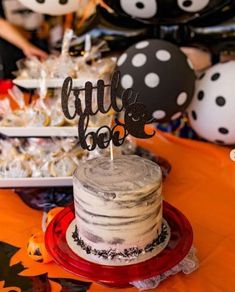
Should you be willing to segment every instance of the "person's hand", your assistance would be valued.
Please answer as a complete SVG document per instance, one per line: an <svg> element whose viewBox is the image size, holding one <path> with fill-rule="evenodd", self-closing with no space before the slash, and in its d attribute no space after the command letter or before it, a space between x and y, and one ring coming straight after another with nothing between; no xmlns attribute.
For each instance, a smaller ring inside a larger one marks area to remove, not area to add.
<svg viewBox="0 0 235 292"><path fill-rule="evenodd" d="M203 70L211 66L211 56L209 52L200 49L189 47L181 47L181 50L185 53L192 63L194 70L198 71Z"/></svg>
<svg viewBox="0 0 235 292"><path fill-rule="evenodd" d="M48 56L48 54L42 50L31 44L32 43L28 43L24 46L23 51L23 52L27 58L34 57L36 57L40 59L41 60L45 60Z"/></svg>

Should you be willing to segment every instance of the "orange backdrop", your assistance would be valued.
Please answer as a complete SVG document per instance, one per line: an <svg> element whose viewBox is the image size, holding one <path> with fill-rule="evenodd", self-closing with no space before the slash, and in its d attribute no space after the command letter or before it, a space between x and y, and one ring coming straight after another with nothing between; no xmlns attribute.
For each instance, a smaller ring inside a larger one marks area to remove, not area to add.
<svg viewBox="0 0 235 292"><path fill-rule="evenodd" d="M200 266L198 270L190 275L179 274L163 282L156 290L160 292L166 291L183 292L199 291L212 292L222 291L226 292L235 291L235 223L234 217L235 211L235 162L230 161L229 154L231 149L210 144L182 139L166 134L159 133L153 139L143 141L139 143L146 148L167 159L172 164L172 170L164 184L164 198L183 212L191 222L194 232L194 244L197 249ZM41 264L33 262L26 254L26 245L30 235L41 229L41 212L30 209L11 190L0 190L0 240L22 248L12 258L11 265L20 261L29 269L24 270L22 274L27 276L48 273L50 277L63 277L74 278L71 274L64 271L55 264ZM105 292L118 290L103 287L94 283L89 291ZM60 291L60 286L53 283L53 291ZM3 289L3 283L0 282L0 291L7 291L10 289ZM123 292L133 292L137 289L123 289Z"/></svg>

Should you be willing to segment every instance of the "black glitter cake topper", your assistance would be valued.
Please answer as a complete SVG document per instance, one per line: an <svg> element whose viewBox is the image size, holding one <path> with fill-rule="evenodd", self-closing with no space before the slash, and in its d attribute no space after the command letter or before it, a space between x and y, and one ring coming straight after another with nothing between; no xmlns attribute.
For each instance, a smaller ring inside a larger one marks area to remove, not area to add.
<svg viewBox="0 0 235 292"><path fill-rule="evenodd" d="M115 71L111 80L111 84L107 84L102 80L98 80L96 86L93 86L91 82L86 82L84 88L73 88L73 81L71 77L67 77L64 82L62 88L61 101L63 113L67 119L72 120L78 115L79 116L78 129L78 137L82 148L90 151L94 150L97 146L101 149L108 148L111 140L114 146L121 146L124 142L127 136L130 135L137 138L146 139L153 137L156 133L155 129L150 135L145 132L145 125L152 123L154 120L148 113L144 104L138 102L138 94L131 88L122 91L120 95L118 93L121 75L119 71ZM124 117L124 121L120 122L117 117L114 119L115 123L113 127L106 125L101 127L95 132L90 132L86 133L89 123L89 117L94 116L99 113L106 114L112 109L116 113L125 112ZM105 107L104 101L105 97L105 90L107 87L110 91L110 103L106 109ZM72 115L69 110L69 101L72 93L75 99L74 104L75 111ZM97 104L97 109L93 111L93 90L97 90L96 94ZM85 109L80 98L80 97L80 92L85 92ZM122 97L119 100L118 96Z"/></svg>

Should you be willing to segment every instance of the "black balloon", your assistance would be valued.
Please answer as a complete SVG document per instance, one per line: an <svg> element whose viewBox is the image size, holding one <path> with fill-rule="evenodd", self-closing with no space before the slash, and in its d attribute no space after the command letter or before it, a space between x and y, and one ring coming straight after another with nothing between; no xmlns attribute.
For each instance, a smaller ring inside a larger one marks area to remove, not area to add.
<svg viewBox="0 0 235 292"><path fill-rule="evenodd" d="M177 46L165 41L153 39L142 41L128 48L119 58L117 62L117 68L121 73L121 83L122 89L132 88L139 93L138 101L144 104L148 110L158 122L167 122L180 116L186 109L193 97L195 82L195 74L187 58Z"/></svg>
<svg viewBox="0 0 235 292"><path fill-rule="evenodd" d="M111 50L124 50L138 41L148 38L156 38L168 41L179 46L192 46L208 48L212 52L216 54L222 51L234 51L234 37L235 27L233 22L229 23L220 23L229 19L235 15L235 0L214 1L206 0L185 1L181 0L154 0L158 8L158 12L155 18L142 20L144 19L136 18L131 15L124 12L121 8L121 0L115 0L111 1L105 0L114 10L111 12L99 6L92 16L86 20L82 28L75 32L81 36L79 40L71 47L70 51L72 55L80 54L84 47L85 34L88 33L92 36L92 43L95 44L102 40L106 41ZM198 13L180 10L176 3L184 3L190 9L201 6L208 2L207 7ZM133 0L125 0L126 5L134 4ZM143 0L146 6L150 5L150 0ZM136 0L135 3L140 6L141 1ZM219 26L214 26L219 23ZM172 7L178 7L177 9Z"/></svg>
<svg viewBox="0 0 235 292"><path fill-rule="evenodd" d="M110 6L117 14L122 15L128 16L139 21L147 23L156 24L172 24L187 23L191 21L210 16L216 11L227 10L234 1L230 0L105 0L104 2Z"/></svg>
<svg viewBox="0 0 235 292"><path fill-rule="evenodd" d="M92 45L96 45L102 41L106 42L111 51L116 51L124 50L133 44L143 39L149 38L148 36L150 32L148 32L149 26L134 20L129 17L123 17L115 13L110 13L105 9L99 6L98 5L95 13L87 19L81 28L77 29L75 27L75 33L80 37L75 41L73 41L70 47L70 51L71 55L80 55L84 48L85 43L85 39L86 34L90 34L92 41ZM61 42L56 48L57 50L61 50Z"/></svg>

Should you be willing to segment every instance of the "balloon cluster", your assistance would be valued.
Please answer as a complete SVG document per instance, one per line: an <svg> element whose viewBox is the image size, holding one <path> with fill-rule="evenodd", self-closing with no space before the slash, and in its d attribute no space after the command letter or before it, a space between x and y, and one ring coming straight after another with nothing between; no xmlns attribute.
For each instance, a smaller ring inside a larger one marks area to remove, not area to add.
<svg viewBox="0 0 235 292"><path fill-rule="evenodd" d="M222 23L225 21L234 17L235 1L233 0L144 0L115 0L103 0L112 9L112 13L108 13L103 9L99 9L102 16L102 22L106 22L110 26L115 25L115 29L119 28L119 34L122 33L125 35L125 29L121 27L129 28L134 27L143 29L139 31L139 37L142 37L142 32L145 28L145 34L150 38L158 38L170 41L178 45L184 46L195 45L206 47L210 50L214 52L225 50L230 46L231 50L231 42L234 46L234 39L235 25L231 26L231 23ZM126 38L126 43L129 44L132 38ZM119 43L123 44L123 41ZM220 43L218 47L218 42Z"/></svg>
<svg viewBox="0 0 235 292"><path fill-rule="evenodd" d="M158 123L169 122L179 117L187 110L191 126L196 132L201 137L212 142L223 145L230 145L235 144L235 122L234 118L235 100L233 97L235 89L234 75L235 69L235 61L231 61L226 63L215 65L201 75L195 86L196 78L191 63L178 47L168 42L154 39L150 39L137 43L126 50L119 58L117 62L117 68L122 73L121 82L122 89L133 88L139 93L138 100L145 105Z"/></svg>
<svg viewBox="0 0 235 292"><path fill-rule="evenodd" d="M110 0L105 0L106 4L110 6L114 11L120 15L130 17L139 21L150 24L173 24L186 23L194 20L200 18L207 17L214 13L215 9L219 11L227 5L229 5L233 1L227 0L167 0L120 0L116 1Z"/></svg>
<svg viewBox="0 0 235 292"><path fill-rule="evenodd" d="M218 144L227 145L235 144L235 126L233 116L233 110L235 103L232 97L234 86L233 76L235 71L235 62L231 62L214 66L205 73L196 84L196 92L193 98L195 78L190 63L178 48L169 43L157 40L145 40L127 49L118 60L117 65L122 74L122 88L134 87L139 93L139 98L152 113L157 122L167 122L178 117L190 106L188 110L191 125L198 135L205 139ZM117 1L105 0L106 4L110 6L117 15L155 27L161 37L167 39L173 30L173 38L177 39L179 30L183 27L179 24L184 24L183 34L186 41L200 40L208 45L210 41L211 33L215 35L213 41L217 40L213 28L205 29L196 27L198 23L202 25L209 25L213 15L222 11L220 21L230 17L232 10L235 6L235 1L205 0L189 1L183 0L171 1L151 0L147 1L135 0L127 1L121 0ZM222 50L230 43L228 37L227 42L216 44L216 48ZM218 26L216 31L225 38L230 35ZM206 38L209 30L210 37Z"/></svg>
<svg viewBox="0 0 235 292"><path fill-rule="evenodd" d="M132 87L139 92L139 101L144 103L158 123L168 122L179 117L188 107L192 100L188 111L191 124L194 130L202 137L210 141L222 144L235 144L235 128L232 110L235 106L232 96L234 85L233 78L235 67L233 62L212 67L197 83L194 99L195 76L189 60L178 48L170 43L151 38L159 38L168 40L179 45L189 45L193 43L201 43L213 51L225 50L234 43L234 36L235 26L227 26L220 23L234 16L235 0L125 0L102 0L109 9L100 8L97 14L110 30L107 39L120 47L130 47L118 58L117 67L122 74L121 85L123 90ZM85 0L55 0L20 0L24 5L37 12L53 15L60 15L76 11L87 5L89 1ZM105 38L107 31L103 29L100 35ZM207 27L219 23L218 27ZM130 30L119 28L124 25ZM136 44L137 39L142 41Z"/></svg>

